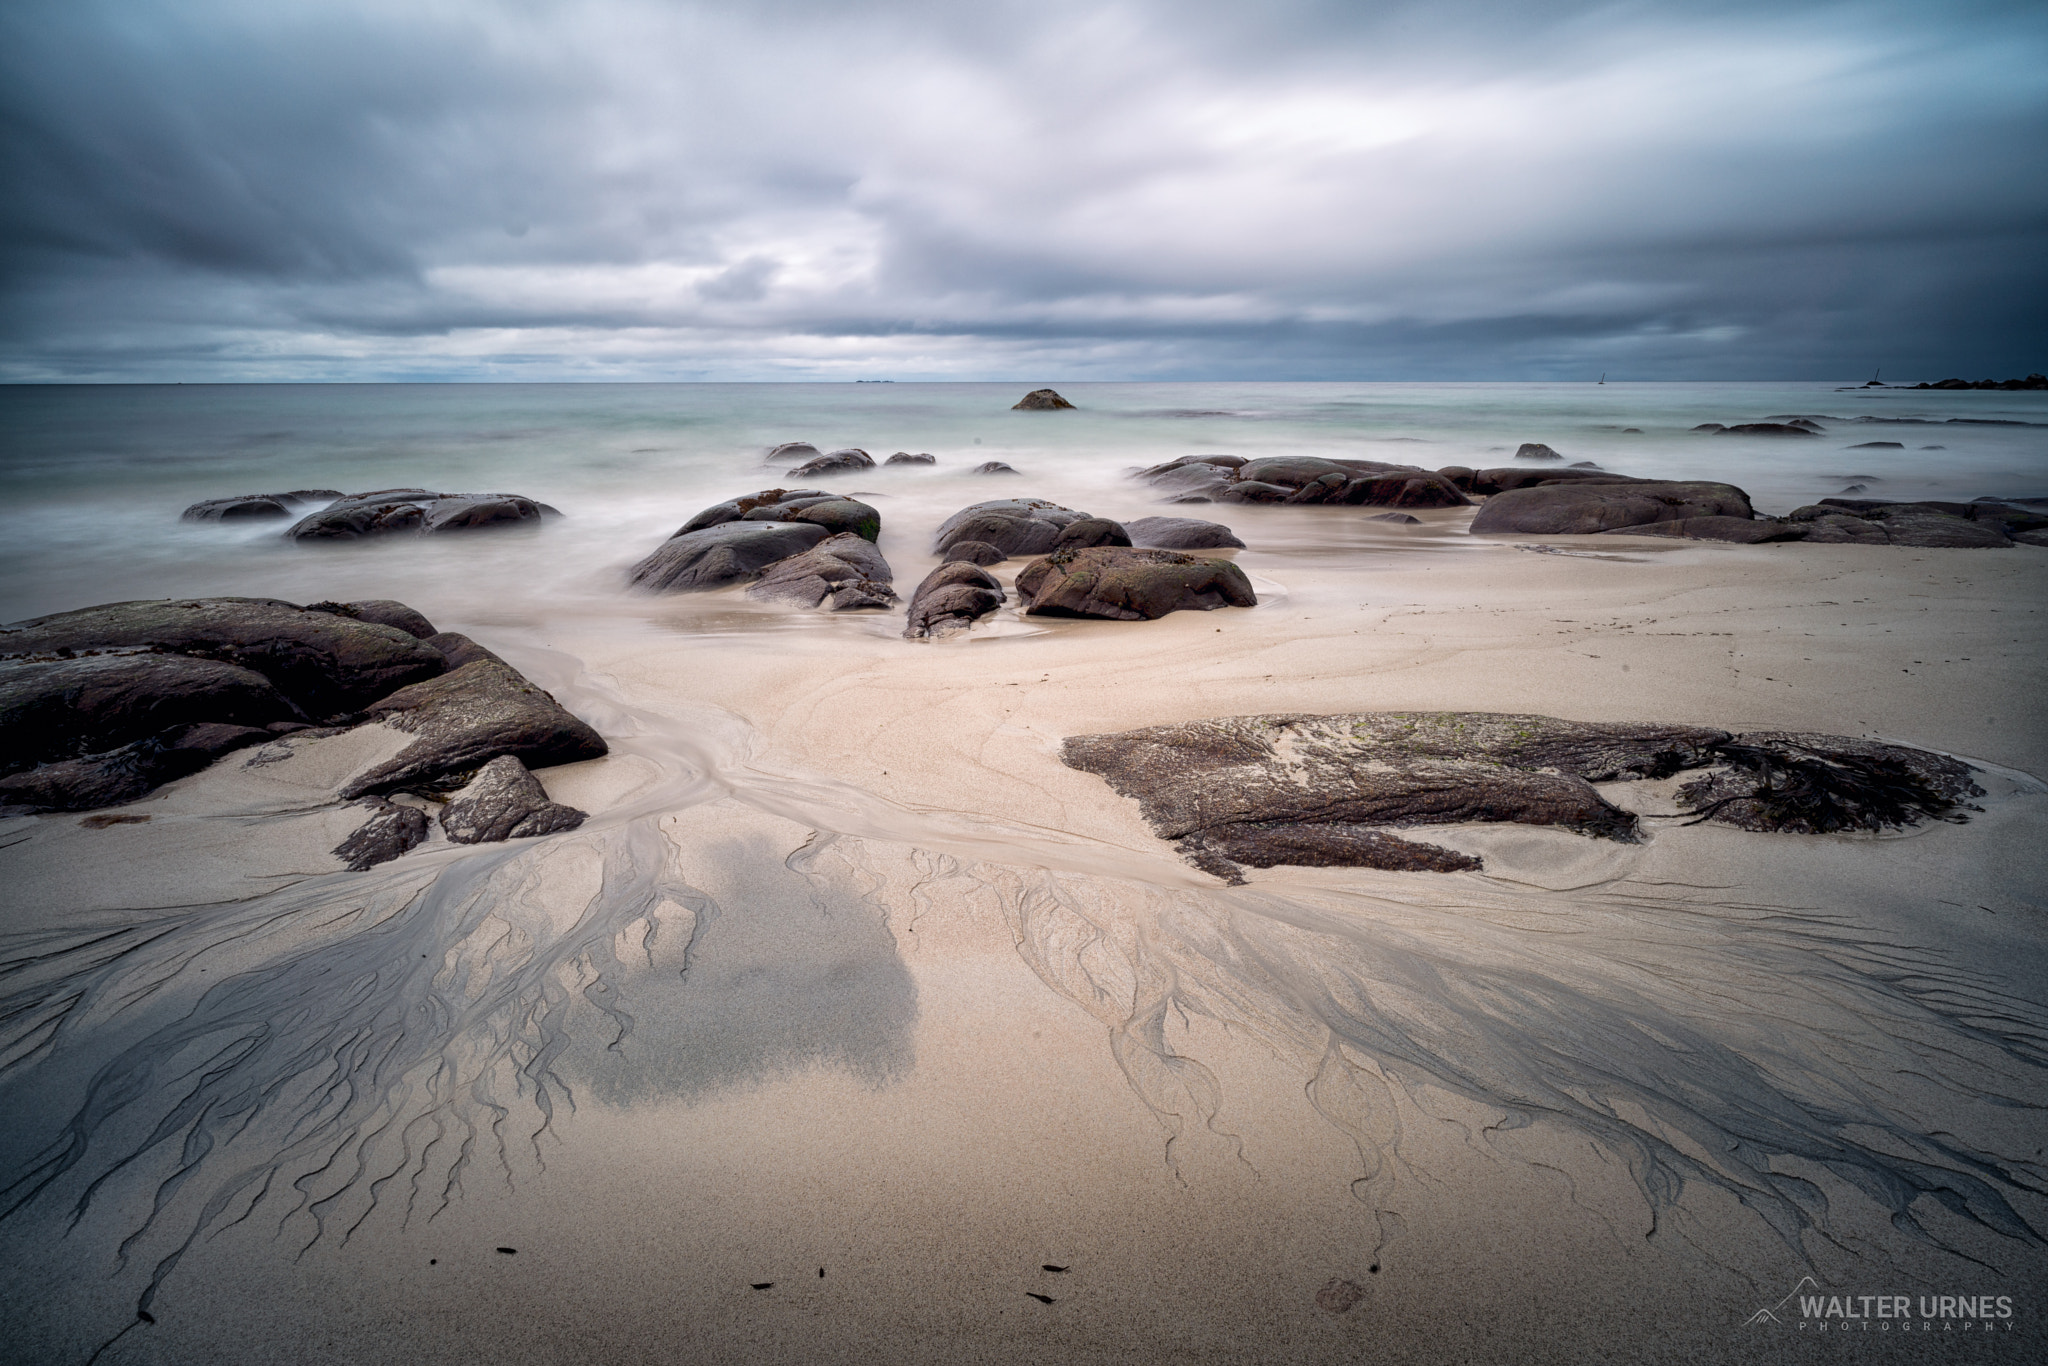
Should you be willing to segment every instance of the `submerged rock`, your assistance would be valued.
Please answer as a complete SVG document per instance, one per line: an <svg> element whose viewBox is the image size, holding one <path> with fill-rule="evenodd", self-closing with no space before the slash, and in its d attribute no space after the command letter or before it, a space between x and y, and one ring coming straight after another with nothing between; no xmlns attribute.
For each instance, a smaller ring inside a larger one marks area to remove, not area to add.
<svg viewBox="0 0 2048 1366"><path fill-rule="evenodd" d="M1249 461L1233 456L1207 455L1185 457L1137 472L1137 477L1180 494L1182 500L1201 498L1244 503L1328 503L1390 507L1442 507L1467 505L1470 501L1454 482L1438 472L1374 461L1325 459L1317 457L1271 457Z"/></svg>
<svg viewBox="0 0 2048 1366"><path fill-rule="evenodd" d="M1013 410L1030 411L1045 411L1071 409L1075 406L1066 400L1050 387L1032 391L1013 406Z"/></svg>
<svg viewBox="0 0 2048 1366"><path fill-rule="evenodd" d="M790 472L792 477L811 477L822 474L874 468L875 462L868 453L858 448L842 448L825 454L803 464Z"/></svg>
<svg viewBox="0 0 2048 1366"><path fill-rule="evenodd" d="M1634 481L1626 483L1575 481L1510 489L1492 496L1482 507L1469 528L1471 533L1590 534L1621 528L1705 517L1753 518L1747 494L1734 486L1720 483L1673 481Z"/></svg>
<svg viewBox="0 0 2048 1366"><path fill-rule="evenodd" d="M350 540L402 532L423 534L540 524L546 508L532 499L513 494L450 494L418 489L380 490L344 497L295 523L284 535L295 540Z"/></svg>
<svg viewBox="0 0 2048 1366"><path fill-rule="evenodd" d="M1059 550L1026 566L1016 578L1019 597L1028 614L1148 621L1178 610L1210 610L1224 606L1251 607L1258 601L1243 571L1228 560L1199 558L1168 550L1102 546Z"/></svg>
<svg viewBox="0 0 2048 1366"><path fill-rule="evenodd" d="M809 550L771 564L746 592L756 599L790 602L809 609L824 604L834 611L891 607L897 600L892 586L893 572L872 541L849 531L828 537Z"/></svg>
<svg viewBox="0 0 2048 1366"><path fill-rule="evenodd" d="M818 457L821 451L811 442L792 441L778 444L767 452L764 461L768 463L799 462Z"/></svg>
<svg viewBox="0 0 2048 1366"><path fill-rule="evenodd" d="M928 453L918 453L898 452L886 458L885 465L935 465L936 461L934 456Z"/></svg>
<svg viewBox="0 0 2048 1366"><path fill-rule="evenodd" d="M974 621L1003 605L1005 593L996 579L978 566L962 560L939 564L919 585L911 597L904 636L915 639L949 634L969 627Z"/></svg>
<svg viewBox="0 0 2048 1366"><path fill-rule="evenodd" d="M1697 427L1693 430L1712 430L1713 434L1728 435L1781 437L1812 437L1820 434L1819 430L1811 423L1788 423L1758 422L1723 426Z"/></svg>
<svg viewBox="0 0 2048 1366"><path fill-rule="evenodd" d="M1132 545L1136 547L1181 550L1244 548L1244 543L1233 534L1229 527L1213 522L1196 519L1155 516L1131 520L1123 524Z"/></svg>
<svg viewBox="0 0 2048 1366"><path fill-rule="evenodd" d="M992 460L977 466L973 472L982 475L1009 474L1020 474L1015 468L1004 462Z"/></svg>
<svg viewBox="0 0 2048 1366"><path fill-rule="evenodd" d="M471 844L539 836L579 827L587 818L586 812L550 800L539 782L518 759L504 755L485 764L468 784L451 796L438 818L444 832L453 843Z"/></svg>
<svg viewBox="0 0 2048 1366"><path fill-rule="evenodd" d="M1562 455L1543 443L1522 443L1518 448L1514 458L1519 460L1552 461L1563 460Z"/></svg>
<svg viewBox="0 0 2048 1366"><path fill-rule="evenodd" d="M340 791L346 799L407 789L437 790L467 780L468 774L501 755L511 755L532 768L602 757L609 748L598 733L509 666L491 659L478 659L433 679L398 690L365 709L365 719L382 722L416 737L402 752L347 781Z"/></svg>

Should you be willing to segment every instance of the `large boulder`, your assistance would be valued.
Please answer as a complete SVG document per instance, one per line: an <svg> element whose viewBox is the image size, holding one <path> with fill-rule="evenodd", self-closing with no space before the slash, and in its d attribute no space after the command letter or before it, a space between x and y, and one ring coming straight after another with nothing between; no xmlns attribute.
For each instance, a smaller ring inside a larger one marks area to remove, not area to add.
<svg viewBox="0 0 2048 1366"><path fill-rule="evenodd" d="M1568 483L1612 484L1646 482L1636 478L1604 471L1571 467L1561 468L1534 468L1526 467L1498 467L1466 472L1466 479L1460 486L1474 493L1489 495L1517 488Z"/></svg>
<svg viewBox="0 0 2048 1366"><path fill-rule="evenodd" d="M1072 409L1076 406L1066 400L1050 387L1032 391L1013 406L1013 410L1028 411L1046 411Z"/></svg>
<svg viewBox="0 0 2048 1366"><path fill-rule="evenodd" d="M400 532L427 534L474 529L540 525L545 506L523 496L508 494L450 494L418 489L379 490L345 497L301 519L285 532L288 538L303 541L351 540Z"/></svg>
<svg viewBox="0 0 2048 1366"><path fill-rule="evenodd" d="M905 636L914 639L945 635L968 628L974 621L1003 605L1005 593L996 579L978 566L964 561L953 561L940 564L923 580L913 594L908 609Z"/></svg>
<svg viewBox="0 0 2048 1366"><path fill-rule="evenodd" d="M270 599L203 598L137 601L110 604L39 618L0 629L0 657L41 657L109 650L152 651L223 661L261 674L312 720L355 711L392 690L441 673L446 666L440 653L402 629Z"/></svg>
<svg viewBox="0 0 2048 1366"><path fill-rule="evenodd" d="M507 755L492 760L477 771L473 779L449 798L439 817L441 827L452 843L471 844L540 836L579 827L588 816L581 810L550 800L541 785L518 759Z"/></svg>
<svg viewBox="0 0 2048 1366"><path fill-rule="evenodd" d="M980 566L1003 562L1009 558L1004 552L984 542L971 540L954 541L944 552L942 559L947 562L964 561Z"/></svg>
<svg viewBox="0 0 2048 1366"><path fill-rule="evenodd" d="M602 757L609 749L598 733L509 666L494 660L476 660L441 676L398 690L366 709L366 719L380 721L416 738L395 756L350 779L340 791L346 799L410 789L436 790L466 782L470 774L495 758L508 754L532 768Z"/></svg>
<svg viewBox="0 0 2048 1366"><path fill-rule="evenodd" d="M1036 497L987 501L971 505L948 518L937 530L934 549L942 554L961 541L978 541L990 545L1007 556L1040 555L1053 548L1063 528L1090 515Z"/></svg>
<svg viewBox="0 0 2048 1366"><path fill-rule="evenodd" d="M630 584L654 591L704 591L754 579L770 564L810 549L831 535L827 528L813 523L739 520L682 532L669 539L629 571Z"/></svg>
<svg viewBox="0 0 2048 1366"><path fill-rule="evenodd" d="M1230 548L1244 548L1244 544L1225 525L1197 519L1154 516L1131 520L1123 524L1132 545L1143 548L1186 550Z"/></svg>
<svg viewBox="0 0 2048 1366"><path fill-rule="evenodd" d="M765 463L774 463L801 462L818 457L820 453L818 447L811 443L802 441L782 442L769 450L765 457Z"/></svg>
<svg viewBox="0 0 2048 1366"><path fill-rule="evenodd" d="M1337 460L1306 456L1268 457L1249 461L1229 456L1190 456L1139 471L1137 476L1180 495L1183 501L1204 499L1245 503L1333 503L1393 507L1442 507L1467 505L1470 501L1455 483L1441 474L1415 467L1360 460Z"/></svg>
<svg viewBox="0 0 2048 1366"><path fill-rule="evenodd" d="M835 611L892 607L896 600L891 569L871 540L852 532L840 532L801 553L773 563L747 589L748 596L763 600L789 602L808 609L824 605Z"/></svg>
<svg viewBox="0 0 2048 1366"><path fill-rule="evenodd" d="M742 519L760 520L792 520L783 514L810 504L837 500L839 496L822 490L772 488L734 498L703 509L684 523L676 534L681 534Z"/></svg>
<svg viewBox="0 0 2048 1366"><path fill-rule="evenodd" d="M118 748L173 728L209 721L254 728L299 718L299 712L269 679L256 671L222 661L159 653L122 653L38 662L11 662L0 666L0 774Z"/></svg>
<svg viewBox="0 0 2048 1366"><path fill-rule="evenodd" d="M1069 766L1104 777L1119 794L1135 798L1157 835L1178 842L1189 861L1230 881L1242 880L1238 865L1309 864L1448 871L1479 866L1475 858L1392 836L1390 829L1466 822L1507 822L1559 826L1582 834L1624 841L1637 839L1637 818L1602 799L1591 783L1629 778L1656 778L1706 763L1727 732L1691 726L1585 724L1538 716L1482 713L1370 713L1334 716L1276 715L1224 718L1067 739L1061 757Z"/></svg>
<svg viewBox="0 0 2048 1366"><path fill-rule="evenodd" d="M803 464L791 471L791 477L802 478L812 477L823 474L873 468L876 463L868 453L858 448L842 448L825 454Z"/></svg>
<svg viewBox="0 0 2048 1366"><path fill-rule="evenodd" d="M1102 546L1092 548L1059 550L1026 566L1016 578L1019 597L1028 614L1148 621L1178 610L1211 610L1222 606L1253 607L1258 601L1244 572L1228 560L1199 558L1173 551Z"/></svg>
<svg viewBox="0 0 2048 1366"><path fill-rule="evenodd" d="M890 466L919 465L931 466L936 464L936 458L929 453L918 453L898 452L889 456L883 463Z"/></svg>
<svg viewBox="0 0 2048 1366"><path fill-rule="evenodd" d="M1746 493L1731 485L1707 482L1647 481L1613 484L1581 481L1519 488L1493 495L1482 507L1469 528L1472 534L1507 533L1532 534L1591 534L1620 528L1706 517L1732 517L1748 519L1754 515Z"/></svg>
<svg viewBox="0 0 2048 1366"><path fill-rule="evenodd" d="M1901 504L1830 498L1819 504L1796 509L1787 517L1790 523L1803 526L1805 540L1818 543L1868 543L1923 548L2004 548L2014 543L2010 525L1995 509L2001 505L1938 503ZM2014 513L2024 518L2026 511L2015 509Z"/></svg>

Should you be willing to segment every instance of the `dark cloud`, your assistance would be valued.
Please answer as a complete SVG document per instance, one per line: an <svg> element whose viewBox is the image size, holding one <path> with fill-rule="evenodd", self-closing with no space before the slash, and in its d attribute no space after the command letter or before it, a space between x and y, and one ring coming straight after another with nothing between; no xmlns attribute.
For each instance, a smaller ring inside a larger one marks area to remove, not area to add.
<svg viewBox="0 0 2048 1366"><path fill-rule="evenodd" d="M284 7L250 0L14 0L0 24L0 378L989 377L1545 378L1605 369L1619 377L1841 377L1865 372L2002 374L2048 366L2048 14L2035 5L1412 3L938 3L690 5L624 0L431 5L384 0Z"/></svg>

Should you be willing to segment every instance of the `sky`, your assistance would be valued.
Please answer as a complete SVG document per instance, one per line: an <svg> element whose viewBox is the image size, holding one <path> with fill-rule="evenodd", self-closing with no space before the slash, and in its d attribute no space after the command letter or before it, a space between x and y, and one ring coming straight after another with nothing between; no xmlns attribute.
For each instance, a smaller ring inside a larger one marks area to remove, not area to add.
<svg viewBox="0 0 2048 1366"><path fill-rule="evenodd" d="M620 0L6 0L0 22L0 381L769 380L1618 380L2003 378L2048 368L2048 4L1645 3L1008 0L672 3Z"/></svg>

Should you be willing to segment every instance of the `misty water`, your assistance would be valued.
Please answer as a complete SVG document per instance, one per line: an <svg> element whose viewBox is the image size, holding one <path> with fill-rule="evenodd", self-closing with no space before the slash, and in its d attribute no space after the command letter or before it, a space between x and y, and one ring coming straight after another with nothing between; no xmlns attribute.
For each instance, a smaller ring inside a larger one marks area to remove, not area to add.
<svg viewBox="0 0 2048 1366"><path fill-rule="evenodd" d="M0 620L146 596L395 597L494 646L597 727L644 776L577 833L482 849L439 847L366 874L329 873L216 903L99 911L77 926L0 927L0 1217L17 1230L82 1229L63 1246L148 1312L193 1246L262 1212L295 1248L346 1237L377 1215L427 1219L488 1172L510 1173L575 1104L692 1098L801 1067L841 1068L880 1088L913 1066L917 1004L888 936L942 900L999 915L1039 980L1089 1013L1172 1148L1213 1133L1225 1086L1171 1027L1193 1014L1249 1033L1297 1073L1320 1115L1357 1145L1355 1189L1391 1246L1403 1227L1402 1098L1441 1091L1494 1117L1481 1143L1512 1157L1518 1130L1575 1132L1628 1169L1652 1235L1698 1186L1728 1193L1799 1255L1814 1255L1842 1198L1864 1200L1930 1246L2039 1248L2048 1175L2037 1148L2048 1050L2044 1004L1913 939L1911 888L1891 907L1880 875L1843 892L1891 930L1875 939L1831 905L1674 875L1670 846L1594 850L1539 877L1282 878L1238 889L1068 833L922 809L780 762L738 716L649 705L546 643L564 622L672 637L894 635L901 616L800 614L717 599L645 599L624 591L623 571L705 504L790 482L762 457L778 441L934 454L937 465L876 469L823 482L878 506L900 585L930 562L930 530L967 502L1032 494L1113 518L1176 512L1127 472L1187 453L1308 454L1437 466L1506 464L1525 440L1624 474L1732 481L1773 513L1864 483L1882 497L2048 496L2048 425L2043 394L1835 392L1817 385L1062 384L1077 413L1012 413L1019 385L879 385L301 386L0 390ZM180 524L178 510L201 498L319 486L519 492L564 512L537 531L303 547L263 524ZM1255 575L1283 576L1287 557L1512 555L1433 521L1412 532L1283 508L1227 507ZM812 832L787 847L762 846L748 896L720 899L682 877L661 818L722 797ZM2041 796L2034 778L1988 765L1979 855L2022 836L1996 803ZM1828 434L1813 440L1725 438L1691 427L1813 414ZM769 1020L728 985L774 965L797 1022ZM850 978L809 969L802 942L822 935ZM986 460L1010 463L1018 477L972 474Z"/></svg>

